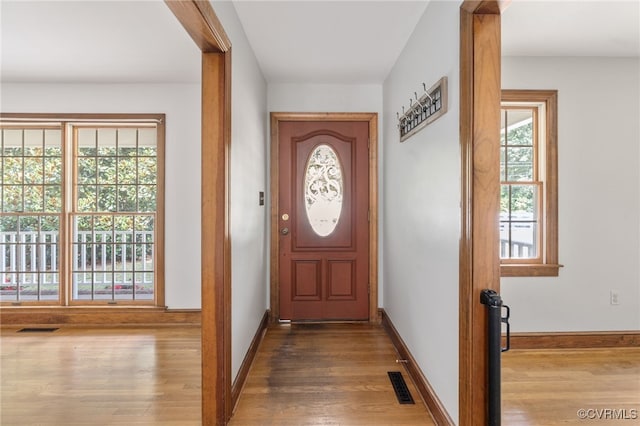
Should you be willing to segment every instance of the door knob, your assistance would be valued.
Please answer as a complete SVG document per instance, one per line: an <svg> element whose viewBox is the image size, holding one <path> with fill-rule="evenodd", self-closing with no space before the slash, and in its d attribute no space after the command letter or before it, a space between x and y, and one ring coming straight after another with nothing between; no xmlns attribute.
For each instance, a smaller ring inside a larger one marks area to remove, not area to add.
<svg viewBox="0 0 640 426"><path fill-rule="evenodd" d="M280 231L282 235L287 235L289 232L289 228L285 227L280 230Z"/></svg>

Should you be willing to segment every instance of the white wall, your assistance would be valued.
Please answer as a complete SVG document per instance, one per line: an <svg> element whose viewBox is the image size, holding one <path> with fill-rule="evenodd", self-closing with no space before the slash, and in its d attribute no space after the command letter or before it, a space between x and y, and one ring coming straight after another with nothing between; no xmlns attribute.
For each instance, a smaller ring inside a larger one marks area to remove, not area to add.
<svg viewBox="0 0 640 426"><path fill-rule="evenodd" d="M270 112L382 112L382 86L373 84L361 85L315 84L294 84L270 83L268 87L268 108Z"/></svg>
<svg viewBox="0 0 640 426"><path fill-rule="evenodd" d="M640 61L636 58L579 58L503 57L502 86L506 89L558 89L559 209L559 262L564 265L557 278L502 278L501 292L505 304L511 305L512 331L573 331L640 330ZM610 305L610 289L619 290L620 305Z"/></svg>
<svg viewBox="0 0 640 426"><path fill-rule="evenodd" d="M166 113L166 156L165 169L166 173L165 238L165 289L166 303L169 308L200 308L200 84L19 84L3 83L0 110L4 112L41 113Z"/></svg>
<svg viewBox="0 0 640 426"><path fill-rule="evenodd" d="M458 312L460 213L459 77L459 2L432 1L384 84L384 220L383 229L385 246L384 265L384 307L430 383L452 418L458 422ZM396 113L408 104L415 91L421 92L423 81L429 87L443 76L448 76L449 104L448 112L403 143L399 142Z"/></svg>
<svg viewBox="0 0 640 426"><path fill-rule="evenodd" d="M232 3L228 1L219 1L212 4L232 43L232 131L230 175L230 227L232 258L232 377L236 376L267 307L266 254L266 235L267 207L259 205L259 191L267 191L266 176L266 151L267 120L266 83L258 66L254 53L247 40Z"/></svg>

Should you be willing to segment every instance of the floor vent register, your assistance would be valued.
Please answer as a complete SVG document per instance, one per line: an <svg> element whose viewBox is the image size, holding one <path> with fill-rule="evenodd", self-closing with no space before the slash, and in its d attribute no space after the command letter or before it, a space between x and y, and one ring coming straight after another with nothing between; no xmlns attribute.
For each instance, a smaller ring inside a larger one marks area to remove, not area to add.
<svg viewBox="0 0 640 426"><path fill-rule="evenodd" d="M415 404L415 403L405 381L400 371L391 371L387 373L392 384L398 400L399 404Z"/></svg>

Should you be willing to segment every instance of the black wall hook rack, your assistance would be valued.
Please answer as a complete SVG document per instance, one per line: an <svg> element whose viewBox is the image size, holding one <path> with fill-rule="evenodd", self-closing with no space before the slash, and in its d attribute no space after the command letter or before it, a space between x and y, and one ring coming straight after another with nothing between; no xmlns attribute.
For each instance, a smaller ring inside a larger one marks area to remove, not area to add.
<svg viewBox="0 0 640 426"><path fill-rule="evenodd" d="M427 90L425 82L423 84L424 94L419 97L417 92L414 92L414 99L410 97L409 104L409 109L405 111L405 106L402 107L402 114L397 113L400 136L400 142L404 141L441 116L447 111L447 78L446 75Z"/></svg>

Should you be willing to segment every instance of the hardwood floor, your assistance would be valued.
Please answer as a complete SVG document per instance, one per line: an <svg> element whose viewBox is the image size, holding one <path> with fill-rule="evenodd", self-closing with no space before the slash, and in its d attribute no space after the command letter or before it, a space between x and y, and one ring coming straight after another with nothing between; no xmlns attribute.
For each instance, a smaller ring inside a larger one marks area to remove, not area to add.
<svg viewBox="0 0 640 426"><path fill-rule="evenodd" d="M381 327L364 324L298 324L273 326L268 330L249 375L230 425L235 426L266 425L290 426L307 425L434 425L430 415L415 388L401 365L396 363L397 356L389 338ZM388 376L387 371L401 371L416 404L399 404Z"/></svg>
<svg viewBox="0 0 640 426"><path fill-rule="evenodd" d="M201 424L200 328L194 327L126 328L62 328L52 333L16 333L17 328L1 328L0 337L0 424L9 426L36 425L165 425L188 426ZM413 385L402 367L395 363L396 355L388 337L380 327L365 325L310 324L271 327L262 343L231 422L231 426L272 425L428 425L433 424ZM514 350L503 354L503 425L546 426L573 424L612 425L640 425L640 348L611 349L551 350ZM402 371L417 405L398 405L386 371ZM586 421L578 418L578 409L590 410ZM626 420L611 418L626 415Z"/></svg>
<svg viewBox="0 0 640 426"><path fill-rule="evenodd" d="M17 333L15 328L1 330L0 352L1 356L0 425L173 425L188 426L201 424L200 327L161 328L99 328L93 329L63 328L51 333Z"/></svg>
<svg viewBox="0 0 640 426"><path fill-rule="evenodd" d="M543 425L548 426L574 424L606 425L611 424L622 426L640 425L640 347L628 348L564 350L515 350L504 353L502 361L502 417L504 425Z"/></svg>

